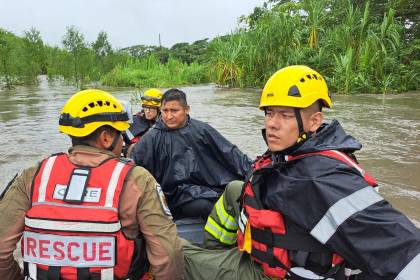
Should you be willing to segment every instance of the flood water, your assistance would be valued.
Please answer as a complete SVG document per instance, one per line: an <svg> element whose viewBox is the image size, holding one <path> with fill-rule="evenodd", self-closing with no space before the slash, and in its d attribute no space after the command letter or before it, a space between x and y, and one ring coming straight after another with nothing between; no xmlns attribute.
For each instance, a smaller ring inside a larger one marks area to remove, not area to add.
<svg viewBox="0 0 420 280"><path fill-rule="evenodd" d="M373 95L333 96L334 109L326 111L327 119L336 118L341 122L346 131L356 137L363 145L363 149L356 154L362 166L377 179L381 187L380 192L395 207L407 215L420 227L420 92L395 95ZM19 87L11 91L0 90L0 191L17 172L32 165L49 154L67 150L70 144L69 137L58 132L58 119L61 108L69 97L75 92L75 88L59 84L50 84L45 80L37 87ZM181 87L187 94L192 117L209 123L251 157L261 154L267 149L259 131L263 125L263 113L257 109L260 94L256 91L221 89L211 84L191 87ZM134 89L108 88L117 98L128 101L135 91ZM140 109L135 104L132 109Z"/></svg>

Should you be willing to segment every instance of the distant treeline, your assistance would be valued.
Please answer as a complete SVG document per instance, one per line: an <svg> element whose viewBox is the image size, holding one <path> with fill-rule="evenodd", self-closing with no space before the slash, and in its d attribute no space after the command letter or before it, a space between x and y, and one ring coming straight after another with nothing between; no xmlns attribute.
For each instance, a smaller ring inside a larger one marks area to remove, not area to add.
<svg viewBox="0 0 420 280"><path fill-rule="evenodd" d="M146 46L140 45L118 50L114 50L109 42L106 31L100 32L94 42L88 43L78 29L74 26L69 26L62 42L63 47L50 47L43 42L39 31L34 28L24 32L23 38L17 36L0 28L0 80L7 89L17 85L26 85L38 83L38 75L48 75L49 80L62 79L80 88L91 82L102 81L105 85L142 87L149 86L168 86L195 83L201 83L208 80L203 78L204 72L204 63L201 59L207 46L207 40L198 41L192 44L184 43L176 44L170 49L164 47Z"/></svg>
<svg viewBox="0 0 420 280"><path fill-rule="evenodd" d="M68 27L62 41L62 48L48 46L43 41L39 32L33 28L19 37L0 28L0 82L6 87L22 84L37 84L39 74L48 75L49 79L62 79L81 88L96 80L110 86L165 87L210 82L232 87L261 87L271 74L281 67L292 64L304 64L316 69L326 77L332 91L348 94L358 92L375 93L398 92L420 89L420 38L419 18L420 2L415 0L367 1L357 0L269 0L261 7L256 7L252 13L239 19L241 28L230 34L210 40L204 39L191 43L178 43L170 48L139 45L117 50L112 48L105 32L100 32L94 42L88 43L75 26Z"/></svg>

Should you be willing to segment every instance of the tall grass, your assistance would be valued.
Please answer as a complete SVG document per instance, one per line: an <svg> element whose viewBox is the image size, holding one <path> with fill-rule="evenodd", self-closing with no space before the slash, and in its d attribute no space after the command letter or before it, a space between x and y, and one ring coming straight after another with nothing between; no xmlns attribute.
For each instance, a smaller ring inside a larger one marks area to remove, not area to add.
<svg viewBox="0 0 420 280"><path fill-rule="evenodd" d="M410 52L420 48L418 39L413 45L407 45L403 38L403 26L395 17L395 10L389 9L382 17L372 17L369 2L363 7L354 6L351 1L304 0L302 1L283 1L264 10L249 28L240 30L229 36L216 39L208 46L208 67L212 81L229 86L242 86L261 87L271 74L281 67L292 64L305 64L319 71L328 79L331 90L345 94L358 92L381 93L404 91L418 88L420 81L418 72L420 64L418 60L411 61L404 58Z"/></svg>
<svg viewBox="0 0 420 280"><path fill-rule="evenodd" d="M211 45L211 54L212 54L209 58L209 72L211 77L213 77L218 84L226 84L232 87L237 86L242 86L243 76L242 62L243 58L242 56L243 52L242 43L242 32L234 35L229 36L223 40L224 39L219 38L215 39Z"/></svg>
<svg viewBox="0 0 420 280"><path fill-rule="evenodd" d="M114 69L102 77L101 82L106 85L113 86L153 87L170 87L179 85L203 83L208 81L205 75L205 66L197 63L185 64L176 59L170 58L166 64L162 64L157 57L152 54L148 56L140 59L133 58L122 64L117 65Z"/></svg>

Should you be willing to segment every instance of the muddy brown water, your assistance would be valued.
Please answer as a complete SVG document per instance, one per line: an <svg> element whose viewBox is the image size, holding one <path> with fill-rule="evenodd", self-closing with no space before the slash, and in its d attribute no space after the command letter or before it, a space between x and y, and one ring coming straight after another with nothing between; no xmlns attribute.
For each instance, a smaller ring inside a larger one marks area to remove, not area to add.
<svg viewBox="0 0 420 280"><path fill-rule="evenodd" d="M420 91L395 95L367 95L333 96L334 108L326 112L327 119L337 118L348 133L356 137L363 145L363 149L356 154L363 167L378 180L381 187L380 192L394 207L405 213L420 228ZM32 165L47 155L65 150L70 144L69 138L58 132L58 118L61 108L67 99L75 92L75 88L58 83L49 83L44 79L40 85L35 87L18 87L14 90L0 91L0 190L4 188L13 176L24 168ZM263 113L257 109L260 94L256 91L221 89L211 84L182 88L187 94L192 117L209 123L251 157L261 154L267 149L259 131L263 125ZM135 90L120 88L108 88L118 99L129 100ZM133 105L134 111L140 107Z"/></svg>

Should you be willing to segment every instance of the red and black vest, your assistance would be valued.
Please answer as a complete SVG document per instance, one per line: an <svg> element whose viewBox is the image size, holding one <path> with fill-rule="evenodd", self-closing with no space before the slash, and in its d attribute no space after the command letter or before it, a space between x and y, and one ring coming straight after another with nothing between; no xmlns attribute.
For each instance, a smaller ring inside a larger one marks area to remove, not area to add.
<svg viewBox="0 0 420 280"><path fill-rule="evenodd" d="M49 157L42 162L32 184L31 207L25 215L25 228L21 242L22 254L24 258L24 271L25 275L35 279L140 279L144 272L134 271L132 266L148 267L144 264L134 263L134 259L139 259L138 240L131 240L126 238L121 229L121 223L118 213L120 198L125 178L134 165L115 158L110 158L96 167L77 166L70 162L66 154L57 154Z"/></svg>
<svg viewBox="0 0 420 280"><path fill-rule="evenodd" d="M344 260L341 257L335 254L304 231L291 221L285 218L280 212L264 209L262 203L259 198L259 193L261 186L261 173L264 169L273 168L271 164L271 157L267 155L257 160L254 164L253 176L247 181L242 192L242 205L239 219L238 242L239 250L248 252L253 260L261 265L264 272L267 276L283 279L289 274L293 276L293 272L289 270L294 266L307 267L308 254L313 253L317 256L322 256L320 260L322 268L316 273L321 274L326 278L332 277L339 269ZM347 155L338 151L329 150L324 151L285 157L286 161L296 160L304 157L318 155L334 158L356 169L372 187L376 187L377 185L374 179L362 169L357 164L354 160Z"/></svg>

